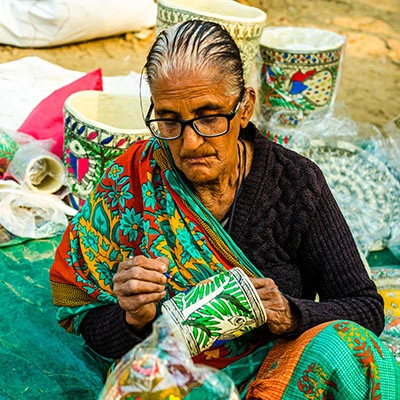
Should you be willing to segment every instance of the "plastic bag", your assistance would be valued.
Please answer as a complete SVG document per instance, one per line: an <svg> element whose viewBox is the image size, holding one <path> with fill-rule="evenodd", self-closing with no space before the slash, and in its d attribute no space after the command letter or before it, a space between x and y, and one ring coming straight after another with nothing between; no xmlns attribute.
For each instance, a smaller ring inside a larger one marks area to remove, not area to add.
<svg viewBox="0 0 400 400"><path fill-rule="evenodd" d="M121 359L108 377L98 400L123 399L158 400L177 400L182 399L191 400L204 399L221 400L238 400L239 396L232 379L219 370L206 366L193 363L188 350L183 341L179 341L174 333L173 326L166 315L162 315L154 322L152 334L140 344L136 346Z"/></svg>
<svg viewBox="0 0 400 400"><path fill-rule="evenodd" d="M383 129L386 134L385 138L381 140L381 145L384 150L386 156L389 161L389 167L399 180L400 178L400 114L396 118L390 121L383 126Z"/></svg>
<svg viewBox="0 0 400 400"><path fill-rule="evenodd" d="M58 192L66 183L66 172L65 167L61 159L42 147L44 141L37 141L21 146L16 152L6 171L7 175L13 178L22 185L33 191L50 194Z"/></svg>
<svg viewBox="0 0 400 400"><path fill-rule="evenodd" d="M25 190L14 181L0 181L0 224L8 231L14 235L24 238L43 238L55 236L63 233L67 227L68 221L67 215L71 216L75 215L76 211L64 203L57 197L53 195L39 193Z"/></svg>
<svg viewBox="0 0 400 400"><path fill-rule="evenodd" d="M21 145L32 143L35 139L31 136L24 133L0 127L0 174L3 174L5 172ZM42 142L43 147L47 148L51 148L50 142L46 141L47 142ZM46 145L49 144L49 146Z"/></svg>
<svg viewBox="0 0 400 400"><path fill-rule="evenodd" d="M400 183L392 173L385 162L378 140L378 131L375 139L370 134L368 138L356 137L326 138L311 141L308 147L301 153L318 164L324 174L328 184L351 230L360 250L366 255L371 251L377 251L400 242L400 234ZM368 127L363 126L364 130Z"/></svg>

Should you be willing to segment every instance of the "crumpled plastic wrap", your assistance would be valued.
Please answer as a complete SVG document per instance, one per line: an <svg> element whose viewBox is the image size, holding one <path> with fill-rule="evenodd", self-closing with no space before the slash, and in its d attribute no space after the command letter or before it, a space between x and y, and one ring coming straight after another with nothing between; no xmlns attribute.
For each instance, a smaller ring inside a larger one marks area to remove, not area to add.
<svg viewBox="0 0 400 400"><path fill-rule="evenodd" d="M19 147L7 168L6 173L21 184L30 190L38 192L50 194L58 192L64 186L66 186L66 169L61 159L42 147L41 144L44 141L36 141Z"/></svg>
<svg viewBox="0 0 400 400"><path fill-rule="evenodd" d="M0 127L0 177L7 169L20 147L32 143L36 140L33 137L24 133ZM51 145L51 141L41 141L39 146L43 149L50 149Z"/></svg>
<svg viewBox="0 0 400 400"><path fill-rule="evenodd" d="M394 175L400 180L400 114L397 117L387 123L383 126L383 130L385 134L385 138L380 138L380 145L384 152L385 157L388 161L389 167Z"/></svg>
<svg viewBox="0 0 400 400"><path fill-rule="evenodd" d="M152 334L140 344L136 346L121 359L110 374L100 395L99 400L135 399L140 400L177 400L182 399L191 400L204 399L221 400L238 400L239 396L232 379L219 370L203 365L193 363L186 345L175 336L173 326L166 315L162 315L154 322Z"/></svg>
<svg viewBox="0 0 400 400"><path fill-rule="evenodd" d="M371 251L377 251L400 242L400 183L398 177L392 173L390 162L385 155L389 150L379 131L376 127L365 124L358 125L364 132L369 129L376 131L368 133L368 137L357 136L327 137L320 139L312 140L302 153L320 166L331 189L347 221L360 250L366 255Z"/></svg>
<svg viewBox="0 0 400 400"><path fill-rule="evenodd" d="M68 216L72 216L76 214L76 210L68 206L57 197L53 195L29 191L24 189L14 181L0 181L0 224L8 231L14 235L24 238L43 238L55 236L63 233L67 227L68 221Z"/></svg>

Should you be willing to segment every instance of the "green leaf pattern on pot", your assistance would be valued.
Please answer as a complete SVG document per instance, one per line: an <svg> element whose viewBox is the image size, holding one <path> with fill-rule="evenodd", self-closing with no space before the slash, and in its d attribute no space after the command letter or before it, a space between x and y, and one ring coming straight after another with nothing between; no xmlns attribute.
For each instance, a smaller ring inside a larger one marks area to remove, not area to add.
<svg viewBox="0 0 400 400"><path fill-rule="evenodd" d="M185 296L176 296L176 301L178 306L186 318L182 325L187 325L193 327L193 334L200 347L204 349L209 347L216 341L232 339L254 328L254 316L250 304L240 288L234 280L230 280L225 274L221 274L214 277L214 279L205 281L206 284L200 284L191 289ZM199 303L203 304L199 307Z"/></svg>

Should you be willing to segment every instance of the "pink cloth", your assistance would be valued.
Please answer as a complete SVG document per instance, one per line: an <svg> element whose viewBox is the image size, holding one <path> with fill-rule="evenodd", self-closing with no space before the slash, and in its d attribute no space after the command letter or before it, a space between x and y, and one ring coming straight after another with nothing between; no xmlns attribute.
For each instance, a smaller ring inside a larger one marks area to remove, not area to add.
<svg viewBox="0 0 400 400"><path fill-rule="evenodd" d="M52 153L63 159L63 154L64 132L63 109L65 101L70 95L76 92L84 90L103 90L102 73L100 68L89 73L67 85L55 91L43 100L37 105L18 129L18 131L28 134L39 140L49 139L53 139L55 143L51 149Z"/></svg>

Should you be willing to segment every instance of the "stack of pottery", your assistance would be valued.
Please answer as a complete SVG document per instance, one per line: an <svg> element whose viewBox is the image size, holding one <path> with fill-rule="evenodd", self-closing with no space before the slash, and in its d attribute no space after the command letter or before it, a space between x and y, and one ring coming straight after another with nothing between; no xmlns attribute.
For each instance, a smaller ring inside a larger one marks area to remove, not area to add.
<svg viewBox="0 0 400 400"><path fill-rule="evenodd" d="M346 40L345 37L334 32L320 29L297 27L270 27L264 29L260 42L261 65L259 67L260 80L259 89L259 108L260 118L267 128L267 133L284 142L294 134L294 128L312 126L316 124L331 113L340 80L341 68Z"/></svg>
<svg viewBox="0 0 400 400"><path fill-rule="evenodd" d="M193 0L189 2L185 0L158 0L157 4L158 8L156 25L157 33L180 22L197 19L216 22L225 27L231 35L239 47L244 67L245 80L249 80L255 58L258 51L261 35L266 23L267 16L262 10L232 1L226 0L215 0L211 1L199 0Z"/></svg>
<svg viewBox="0 0 400 400"><path fill-rule="evenodd" d="M124 152L135 141L149 137L150 133L143 122L140 99L135 96L107 94L103 92L90 90L77 92L68 97L64 106L64 162L67 167L67 183L71 191L69 198L70 205L76 209L80 208L100 178L105 169L113 159ZM142 100L144 109L149 105L148 100Z"/></svg>

